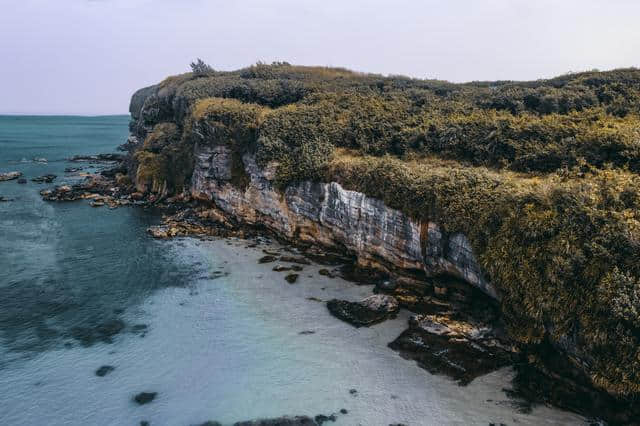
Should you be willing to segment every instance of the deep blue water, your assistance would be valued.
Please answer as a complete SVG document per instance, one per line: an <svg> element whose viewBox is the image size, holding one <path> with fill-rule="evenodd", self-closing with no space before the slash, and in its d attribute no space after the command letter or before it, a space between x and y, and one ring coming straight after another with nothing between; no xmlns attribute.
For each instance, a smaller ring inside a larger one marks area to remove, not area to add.
<svg viewBox="0 0 640 426"><path fill-rule="evenodd" d="M21 171L29 183L0 182L0 195L13 201L0 202L0 425L137 425L144 420L154 425L193 425L216 419L226 425L241 420L288 415L332 414L346 408L333 425L385 426L395 422L410 425L581 424L578 416L541 406L529 414L518 413L501 389L509 386L510 370L497 371L462 388L444 376L433 376L385 346L406 328L409 313L402 311L397 318L369 328L356 329L331 317L321 300L335 299L358 300L371 294L372 286L358 286L317 274L321 266L307 265L296 285L290 285L268 264L258 264L263 249L279 249L276 244L262 240L257 248L237 239L202 241L188 238L169 241L154 241L145 230L160 217L141 208L93 208L85 201L63 203L43 202L38 192L49 184L36 184L29 179L45 174L58 174L55 184L73 181L81 177L63 173L66 167L79 166L66 160L73 155L112 152L127 139L128 116L100 117L32 117L0 116L0 172ZM152 403L139 407L131 398L142 391L159 393ZM116 369L100 378L94 372L104 364ZM34 162L33 158L47 158L47 163Z"/></svg>

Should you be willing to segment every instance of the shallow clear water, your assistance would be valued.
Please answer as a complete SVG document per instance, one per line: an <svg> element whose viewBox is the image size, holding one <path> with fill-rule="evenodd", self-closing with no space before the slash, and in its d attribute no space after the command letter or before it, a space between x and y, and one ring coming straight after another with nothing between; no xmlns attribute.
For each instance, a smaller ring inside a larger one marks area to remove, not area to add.
<svg viewBox="0 0 640 426"><path fill-rule="evenodd" d="M479 378L464 388L443 377L431 375L386 347L405 328L408 313L402 312L397 319L359 330L332 318L323 304L308 297L326 300L334 297L355 300L370 294L372 288L318 275L318 266L306 266L295 286L285 283L282 273L271 271L273 264L257 264L263 248L274 246L266 240L253 249L239 239L200 241L192 238L158 242L146 236L145 228L159 218L138 208L96 209L83 202L57 204L42 202L37 191L47 185L0 182L0 195L16 200L0 204L0 425L133 425L147 419L153 425L191 425L214 419L224 424L261 417L330 414L346 408L349 414L339 414L336 425L387 425L394 422L410 425L471 424L582 424L581 417L547 407L536 407L531 414L521 414L503 392L512 373L507 369ZM52 172L62 177L70 155L110 152L126 138L128 117L89 118L65 117L0 117L0 171L21 170L29 178ZM94 330L96 325L122 320L125 328L110 340L79 341L77 329ZM142 407L132 402L132 396L143 391L159 392L155 401ZM104 377L95 376L94 371L104 364L116 369ZM28 161L34 157L47 157L47 165Z"/></svg>

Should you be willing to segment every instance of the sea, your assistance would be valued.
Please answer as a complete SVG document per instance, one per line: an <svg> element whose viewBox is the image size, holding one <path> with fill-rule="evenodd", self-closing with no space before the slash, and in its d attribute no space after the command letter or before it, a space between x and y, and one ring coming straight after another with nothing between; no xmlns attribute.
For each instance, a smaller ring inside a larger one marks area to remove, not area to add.
<svg viewBox="0 0 640 426"><path fill-rule="evenodd" d="M146 228L161 221L160 213L136 207L96 208L85 201L44 202L38 191L57 184L78 182L86 172L94 172L101 166L68 161L71 156L113 152L127 139L129 115L95 117L59 116L0 116L0 172L21 171L28 183L0 182L0 196L10 201L0 202L0 425L201 425L208 421L228 425L241 421L288 416L335 416L324 425L582 425L587 420L575 414L540 404L523 410L524 404L507 396L513 372L509 367L478 378L464 387L445 377L431 374L387 347L406 327L410 313L402 310L397 318L371 327L357 329L330 316L324 302L332 298L358 300L370 295L373 288L318 274L321 265L306 265L295 285L286 282L282 272L272 271L273 264L258 264L264 250L284 250L277 242L266 240L180 238L160 241L149 237ZM58 175L52 184L35 183L30 179L47 174ZM153 401L140 405L134 397L143 392L155 395Z"/></svg>

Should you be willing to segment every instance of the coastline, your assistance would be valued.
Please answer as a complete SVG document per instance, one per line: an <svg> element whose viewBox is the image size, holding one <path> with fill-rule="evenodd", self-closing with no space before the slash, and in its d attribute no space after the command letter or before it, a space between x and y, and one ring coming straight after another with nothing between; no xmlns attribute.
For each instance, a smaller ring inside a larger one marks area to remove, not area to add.
<svg viewBox="0 0 640 426"><path fill-rule="evenodd" d="M338 413L344 407L349 414L338 415L335 425L367 424L384 425L401 422L408 425L423 424L427 417L431 424L461 423L482 425L517 422L524 425L553 424L583 424L581 416L540 405L528 414L517 412L519 401L510 399L502 391L512 376L510 369L503 369L477 379L463 388L447 377L430 374L385 346L405 328L409 313L403 309L397 317L369 328L357 329L330 316L324 304L307 298L358 300L371 292L372 288L317 274L323 265L308 265L295 285L288 284L281 273L272 271L272 264L258 264L263 251L284 249L279 243L264 242L253 248L254 240L181 238L157 242L175 254L178 262L198 267L191 287L159 290L140 306L123 314L127 323L143 323L149 326L145 337L126 334L117 338L117 344L53 351L25 363L23 370L14 372L15 380L44 381L38 388L24 387L33 399L56 394L55 389L63 383L85 392L66 392L59 398L72 398L66 401L49 397L50 403L82 407L77 415L98 410L105 395L119 401L111 415L125 423L135 419L146 420L154 424L197 424L210 420L228 424L249 418ZM25 411L17 401L7 419L38 419L50 408L46 405ZM129 404L127 396L143 389L158 392L157 400L143 408ZM240 333L233 348L218 348L219 336L230 331ZM114 365L116 369L104 381L93 376L92 370L101 363ZM10 379L16 398L23 398L22 386ZM230 273L213 279L211 274L219 270ZM211 393L219 396L213 401L206 399ZM351 388L357 389L357 397L348 393ZM228 374L232 370L237 374L233 381ZM231 307L225 306L225 300L233 302ZM247 389L259 389L254 393L247 393ZM246 348L246 339L254 342ZM273 388L273 379L281 383ZM299 334L304 331L315 331L311 334Z"/></svg>

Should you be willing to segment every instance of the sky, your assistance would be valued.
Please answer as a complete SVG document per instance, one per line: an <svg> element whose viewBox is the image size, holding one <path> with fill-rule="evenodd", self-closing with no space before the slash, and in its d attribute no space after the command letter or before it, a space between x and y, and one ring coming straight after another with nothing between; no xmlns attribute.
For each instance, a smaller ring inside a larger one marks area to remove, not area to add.
<svg viewBox="0 0 640 426"><path fill-rule="evenodd" d="M457 82L476 80L526 80L551 77L571 71L640 66L640 0L323 0L4 0L0 1L0 113L93 115L127 113L130 96L136 89L156 83L167 76L188 71L190 62L199 56L218 70L237 69L259 61L281 60L304 65L340 66L360 71L442 79Z"/></svg>

